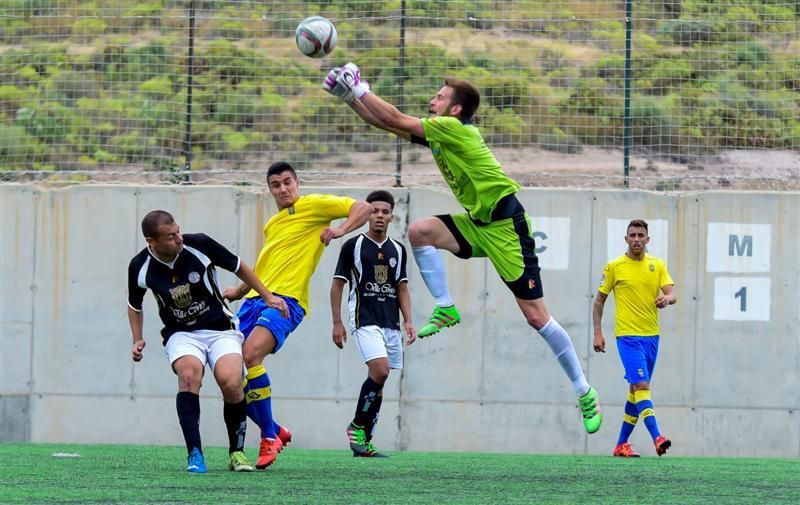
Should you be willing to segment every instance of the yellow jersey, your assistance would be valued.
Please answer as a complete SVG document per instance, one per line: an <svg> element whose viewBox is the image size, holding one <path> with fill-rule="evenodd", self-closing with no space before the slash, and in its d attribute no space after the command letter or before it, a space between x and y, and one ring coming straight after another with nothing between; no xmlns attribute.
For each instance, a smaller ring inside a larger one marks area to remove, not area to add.
<svg viewBox="0 0 800 505"><path fill-rule="evenodd" d="M658 311L655 302L661 288L674 283L662 259L646 254L643 260L637 261L624 254L607 264L602 275L598 291L606 295L614 291L616 305L615 336L653 336L659 334Z"/></svg>
<svg viewBox="0 0 800 505"><path fill-rule="evenodd" d="M330 226L333 220L347 217L355 200L351 198L331 195L309 194L300 197L293 206L283 209L268 220L263 231L265 240L254 268L255 274L271 292L296 299L308 316L309 313L309 292L310 280L320 260L325 247L319 238L323 229ZM259 296L255 289L246 293L248 298Z"/></svg>

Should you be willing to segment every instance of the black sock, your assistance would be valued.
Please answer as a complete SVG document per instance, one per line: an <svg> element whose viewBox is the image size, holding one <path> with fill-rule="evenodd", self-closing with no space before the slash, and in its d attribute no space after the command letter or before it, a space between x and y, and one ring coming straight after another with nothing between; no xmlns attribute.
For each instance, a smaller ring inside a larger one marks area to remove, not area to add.
<svg viewBox="0 0 800 505"><path fill-rule="evenodd" d="M224 406L223 415L227 430L229 441L229 453L239 451L243 451L247 424L246 402L243 398L239 403L234 404L232 403L224 402Z"/></svg>
<svg viewBox="0 0 800 505"><path fill-rule="evenodd" d="M371 420L366 424L365 429L366 439L368 442L372 440L374 434L375 428L380 416L380 410L383 398L382 389L381 389L374 403L370 408Z"/></svg>
<svg viewBox="0 0 800 505"><path fill-rule="evenodd" d="M367 377L362 386L358 401L353 423L362 427L366 427L374 418L374 408L384 385L378 383Z"/></svg>
<svg viewBox="0 0 800 505"><path fill-rule="evenodd" d="M199 425L200 415L200 410L199 395L189 392L178 392L176 399L176 407L181 428L182 429L188 452L191 452L193 448L197 448L202 454L202 448Z"/></svg>

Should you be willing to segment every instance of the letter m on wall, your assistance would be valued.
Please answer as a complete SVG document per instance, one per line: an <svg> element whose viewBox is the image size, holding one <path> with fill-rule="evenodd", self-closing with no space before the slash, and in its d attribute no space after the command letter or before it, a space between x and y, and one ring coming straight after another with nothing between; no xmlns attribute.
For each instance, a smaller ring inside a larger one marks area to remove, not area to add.
<svg viewBox="0 0 800 505"><path fill-rule="evenodd" d="M772 250L771 241L772 225L768 224L709 222L707 226L706 257L706 272L766 273L771 271L771 260Z"/></svg>
<svg viewBox="0 0 800 505"><path fill-rule="evenodd" d="M729 235L728 246L728 256L745 256L752 257L753 249L753 239L752 235L746 235L742 236L742 240L740 242L740 235Z"/></svg>

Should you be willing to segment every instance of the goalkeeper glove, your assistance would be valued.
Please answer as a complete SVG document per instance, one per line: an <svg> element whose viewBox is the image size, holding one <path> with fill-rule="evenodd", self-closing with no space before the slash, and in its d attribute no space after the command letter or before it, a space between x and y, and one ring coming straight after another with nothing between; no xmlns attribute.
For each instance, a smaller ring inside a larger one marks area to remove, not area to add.
<svg viewBox="0 0 800 505"><path fill-rule="evenodd" d="M330 94L339 98L348 103L351 103L353 99L353 90L341 85L337 82L337 77L342 67L333 67L328 73L322 84L322 88Z"/></svg>
<svg viewBox="0 0 800 505"><path fill-rule="evenodd" d="M371 90L368 83L360 78L360 71L358 67L355 63L349 62L343 68L342 66L335 81L342 86L351 90L354 97L360 99Z"/></svg>

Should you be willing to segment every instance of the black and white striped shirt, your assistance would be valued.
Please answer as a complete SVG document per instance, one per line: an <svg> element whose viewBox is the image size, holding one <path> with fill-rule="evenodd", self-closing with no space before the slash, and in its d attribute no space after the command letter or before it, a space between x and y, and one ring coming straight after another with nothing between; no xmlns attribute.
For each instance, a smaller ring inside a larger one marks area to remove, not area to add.
<svg viewBox="0 0 800 505"><path fill-rule="evenodd" d="M350 285L349 303L351 327L357 328L374 325L384 328L400 329L399 316L399 304L397 289L401 282L407 282L406 265L406 250L402 244L388 237L383 243L378 244L365 234L361 234L346 241L342 247L334 277L347 281Z"/></svg>
<svg viewBox="0 0 800 505"><path fill-rule="evenodd" d="M181 331L238 329L238 319L222 297L218 284L215 265L234 273L239 270L240 258L205 234L183 234L183 249L171 263L166 263L157 258L147 246L131 260L128 270L128 304L134 311L141 312L143 298L148 288L152 291L159 307L159 315L164 325L161 331L164 344L174 332Z"/></svg>

